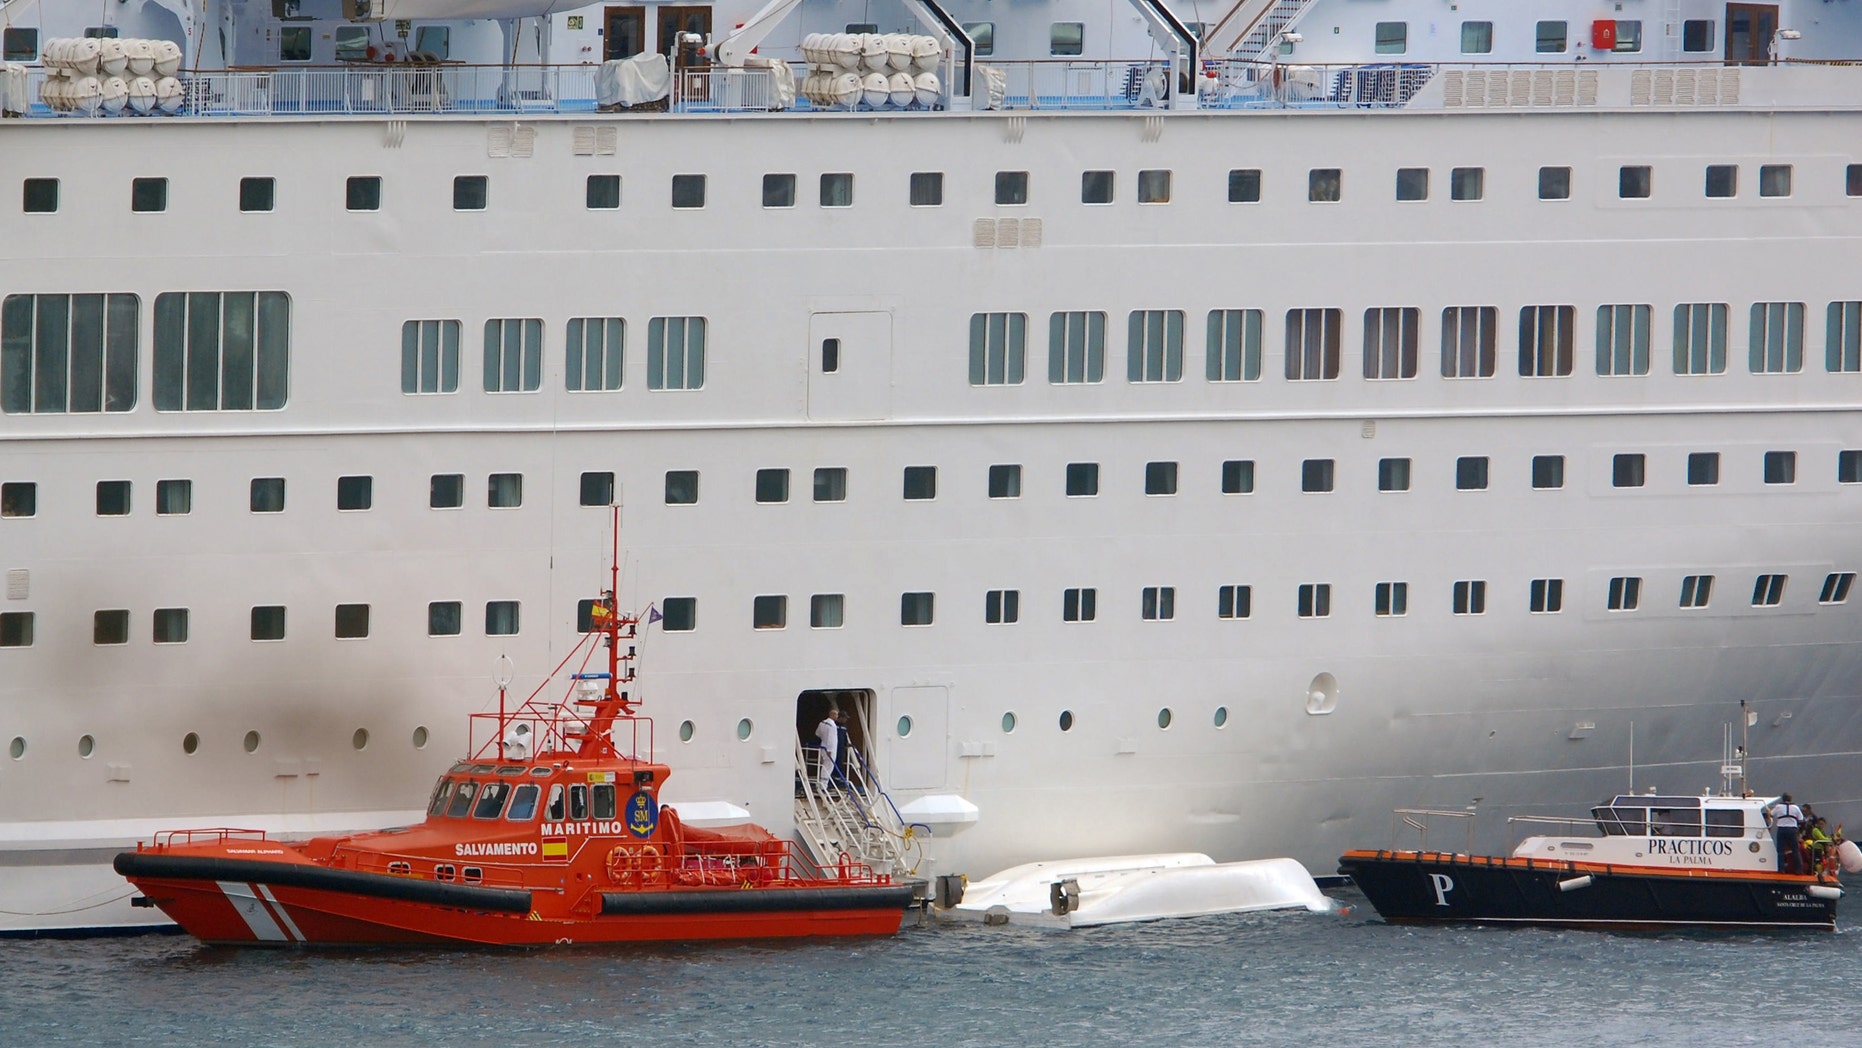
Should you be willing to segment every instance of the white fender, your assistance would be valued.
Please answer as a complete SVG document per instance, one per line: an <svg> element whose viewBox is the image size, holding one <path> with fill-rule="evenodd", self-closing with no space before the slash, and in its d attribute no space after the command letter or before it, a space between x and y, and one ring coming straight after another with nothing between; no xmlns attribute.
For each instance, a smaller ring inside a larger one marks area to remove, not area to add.
<svg viewBox="0 0 1862 1048"><path fill-rule="evenodd" d="M1862 873L1862 849L1854 840L1845 840L1837 848L1836 854L1844 871L1853 874Z"/></svg>

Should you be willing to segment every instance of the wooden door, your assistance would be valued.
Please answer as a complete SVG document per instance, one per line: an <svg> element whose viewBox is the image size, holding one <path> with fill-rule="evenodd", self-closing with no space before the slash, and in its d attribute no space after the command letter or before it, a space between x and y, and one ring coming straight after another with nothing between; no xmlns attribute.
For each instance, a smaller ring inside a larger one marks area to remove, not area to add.
<svg viewBox="0 0 1862 1048"><path fill-rule="evenodd" d="M644 6L605 7L604 28L604 60L611 61L634 57L646 50L646 15Z"/></svg>
<svg viewBox="0 0 1862 1048"><path fill-rule="evenodd" d="M1726 43L1725 57L1728 64L1745 65L1762 65L1769 61L1773 39L1778 27L1779 6L1771 4L1729 3L1726 7L1725 37Z"/></svg>
<svg viewBox="0 0 1862 1048"><path fill-rule="evenodd" d="M680 33L697 33L708 43L711 35L712 23L712 7L708 6L662 6L658 8L657 36L657 50L671 57L675 38Z"/></svg>

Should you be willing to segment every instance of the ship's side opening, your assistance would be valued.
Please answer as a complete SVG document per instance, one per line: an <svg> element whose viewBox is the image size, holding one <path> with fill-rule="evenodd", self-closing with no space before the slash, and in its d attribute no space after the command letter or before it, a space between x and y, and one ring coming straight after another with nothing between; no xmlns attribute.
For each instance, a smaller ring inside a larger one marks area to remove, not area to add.
<svg viewBox="0 0 1862 1048"><path fill-rule="evenodd" d="M796 772L798 778L806 776L816 782L831 781L864 786L865 770L873 758L870 746L874 693L872 689L812 689L799 693L796 708L796 727L802 761ZM832 767L823 769L829 752L822 742L822 724L832 718L835 709L845 714L838 727Z"/></svg>

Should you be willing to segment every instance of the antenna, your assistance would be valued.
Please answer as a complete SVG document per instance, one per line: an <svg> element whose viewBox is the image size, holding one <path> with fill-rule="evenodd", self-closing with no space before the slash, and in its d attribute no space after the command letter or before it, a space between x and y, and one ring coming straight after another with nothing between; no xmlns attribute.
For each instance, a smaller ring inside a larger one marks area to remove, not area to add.
<svg viewBox="0 0 1862 1048"><path fill-rule="evenodd" d="M1629 787L1627 792L1633 795L1635 791L1634 774L1635 768L1634 745L1634 721L1629 722L1629 748L1628 771Z"/></svg>

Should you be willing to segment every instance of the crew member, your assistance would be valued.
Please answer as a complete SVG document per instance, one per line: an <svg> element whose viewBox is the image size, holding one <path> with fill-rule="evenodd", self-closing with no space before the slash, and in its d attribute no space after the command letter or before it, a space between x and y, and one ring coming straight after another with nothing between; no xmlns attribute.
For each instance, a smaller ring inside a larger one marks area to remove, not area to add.
<svg viewBox="0 0 1862 1048"><path fill-rule="evenodd" d="M1794 803L1789 793L1784 793L1766 812L1773 822L1780 872L1803 873L1799 839L1799 827L1803 817L1802 809Z"/></svg>
<svg viewBox="0 0 1862 1048"><path fill-rule="evenodd" d="M838 722L839 708L830 707L816 729L816 735L821 754L817 770L818 781L823 788L827 787L833 779L839 758L840 731Z"/></svg>

